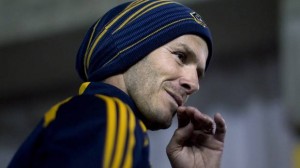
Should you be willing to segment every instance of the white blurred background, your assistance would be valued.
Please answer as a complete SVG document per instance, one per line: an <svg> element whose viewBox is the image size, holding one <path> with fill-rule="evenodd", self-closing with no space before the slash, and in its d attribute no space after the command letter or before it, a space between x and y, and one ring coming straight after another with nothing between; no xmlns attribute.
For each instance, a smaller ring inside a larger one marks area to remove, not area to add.
<svg viewBox="0 0 300 168"><path fill-rule="evenodd" d="M228 130L222 168L300 168L300 72L298 68L300 64L300 1L296 0L190 0L180 1L192 8L202 16L210 28L214 38L214 56L198 94L190 98L189 104L198 107L201 111L212 115L216 112L221 112L228 123ZM86 31L99 17L112 7L126 1L116 0L42 0L0 0L0 167L6 167L19 146L33 129L48 108L65 97L77 94L77 90L81 82L75 71L75 59L77 50ZM151 140L151 161L154 168L166 168L170 167L165 151L165 147L177 125L175 118L171 129L153 132L149 132Z"/></svg>

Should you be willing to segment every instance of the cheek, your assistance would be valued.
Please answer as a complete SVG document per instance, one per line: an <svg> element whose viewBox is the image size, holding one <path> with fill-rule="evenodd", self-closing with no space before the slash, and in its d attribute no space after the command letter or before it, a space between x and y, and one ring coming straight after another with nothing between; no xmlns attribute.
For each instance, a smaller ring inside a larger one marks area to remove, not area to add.
<svg viewBox="0 0 300 168"><path fill-rule="evenodd" d="M159 116L162 117L166 115L167 110L169 114L170 109L167 95L163 88L161 87L162 85L157 81L160 79L152 78L148 78L143 80L140 85L136 85L135 87L132 87L133 95L132 95L134 100L141 111L145 115L151 116L151 118L155 116ZM153 80L148 80L148 79L152 79Z"/></svg>
<svg viewBox="0 0 300 168"><path fill-rule="evenodd" d="M152 105L153 106L155 100L157 99L159 90L159 82L158 75L152 70L143 71L143 69L139 69L142 71L134 71L137 73L131 73L130 77L128 78L126 83L128 87L128 92L130 96L135 102L141 111L149 111L149 107L150 109Z"/></svg>
<svg viewBox="0 0 300 168"><path fill-rule="evenodd" d="M162 72L168 72L173 71L178 68L179 64L176 61L174 57L175 56L169 55L168 56L164 56L164 58L159 61L156 65L156 69L157 69Z"/></svg>

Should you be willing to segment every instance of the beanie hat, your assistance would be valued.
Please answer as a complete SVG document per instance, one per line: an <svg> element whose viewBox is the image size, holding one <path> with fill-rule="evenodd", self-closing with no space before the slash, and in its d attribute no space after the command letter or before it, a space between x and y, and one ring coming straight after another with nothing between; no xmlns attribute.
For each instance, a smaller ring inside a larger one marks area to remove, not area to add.
<svg viewBox="0 0 300 168"><path fill-rule="evenodd" d="M191 9L179 3L166 0L136 0L136 1L124 3L108 11L106 14L90 27L78 51L76 63L76 68L81 78L85 81L100 81L108 77L124 72L129 68L154 50L182 35L187 34L192 34L200 36L207 44L208 48L208 58L206 64L207 69L212 53L212 41L209 29L199 15Z"/></svg>

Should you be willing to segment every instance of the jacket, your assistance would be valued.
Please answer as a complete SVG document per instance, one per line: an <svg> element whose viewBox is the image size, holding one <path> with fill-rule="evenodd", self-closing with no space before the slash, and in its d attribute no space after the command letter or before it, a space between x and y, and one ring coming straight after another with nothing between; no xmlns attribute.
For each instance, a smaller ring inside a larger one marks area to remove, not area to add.
<svg viewBox="0 0 300 168"><path fill-rule="evenodd" d="M82 84L79 95L74 96L66 99L53 106L44 116L35 129L25 141L16 153L8 167L10 168L19 167L91 167L103 167L107 168L114 167L150 167L149 158L149 139L147 134L147 130L141 119L141 115L131 98L125 93L119 89L111 85L99 82L87 82Z"/></svg>

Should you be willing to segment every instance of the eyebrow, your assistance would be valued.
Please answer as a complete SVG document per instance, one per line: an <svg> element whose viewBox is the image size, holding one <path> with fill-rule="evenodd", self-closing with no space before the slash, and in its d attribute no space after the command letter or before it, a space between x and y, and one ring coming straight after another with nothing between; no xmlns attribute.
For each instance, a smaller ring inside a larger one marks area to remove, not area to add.
<svg viewBox="0 0 300 168"><path fill-rule="evenodd" d="M184 43L178 42L177 46L182 47L188 54L193 56L196 60L198 60L196 54L188 45ZM205 75L205 67L197 66L197 71L198 77L199 79L204 77Z"/></svg>

